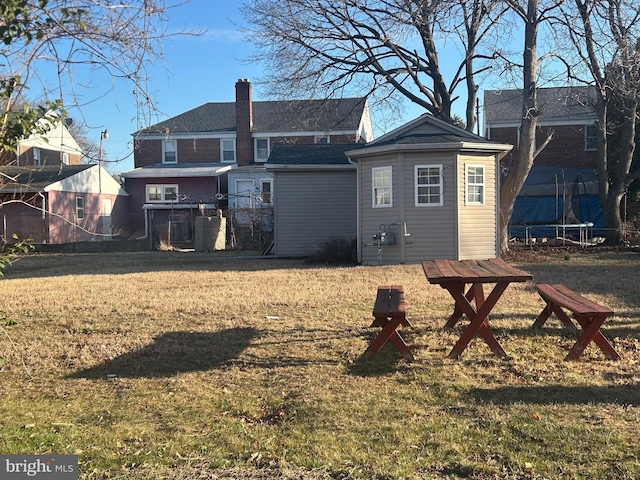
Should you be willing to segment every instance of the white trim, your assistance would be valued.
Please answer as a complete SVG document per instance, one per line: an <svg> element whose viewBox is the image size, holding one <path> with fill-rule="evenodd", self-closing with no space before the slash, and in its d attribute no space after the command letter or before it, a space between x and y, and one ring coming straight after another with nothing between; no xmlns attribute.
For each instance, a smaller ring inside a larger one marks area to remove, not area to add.
<svg viewBox="0 0 640 480"><path fill-rule="evenodd" d="M272 205L273 203L274 188L273 179L267 178L259 179L260 205ZM264 191L263 186L265 183L270 185L269 193L270 199L269 203L264 201L263 196Z"/></svg>
<svg viewBox="0 0 640 480"><path fill-rule="evenodd" d="M154 184L150 183L145 185L145 203L164 203L177 202L179 194L179 184ZM156 188L160 189L160 200L154 200L150 199L150 188ZM167 189L171 189L175 187L175 200L171 199L167 200Z"/></svg>
<svg viewBox="0 0 640 480"><path fill-rule="evenodd" d="M124 178L161 178L170 177L174 178L197 177L213 177L218 176L233 169L235 165L227 164L220 165L197 166L171 167L140 167L129 171L123 172L119 175Z"/></svg>
<svg viewBox="0 0 640 480"><path fill-rule="evenodd" d="M271 148L271 143L269 137L254 137L254 163L263 163L267 162L270 154ZM266 156L264 159L258 159L258 152L259 150L258 145L258 141L267 141Z"/></svg>
<svg viewBox="0 0 640 480"><path fill-rule="evenodd" d="M372 208L389 208L393 206L393 170L392 166L385 166L383 167L375 167L371 169L372 203ZM382 186L377 188L389 188L389 203L377 203L376 187L375 182L375 174L379 171L389 171L389 185Z"/></svg>
<svg viewBox="0 0 640 480"><path fill-rule="evenodd" d="M220 159L221 163L229 164L230 163L236 163L237 153L236 142L236 138L220 138ZM230 141L233 143L233 160L229 161L230 160L224 160L224 152L230 150L225 150L224 147L224 143Z"/></svg>
<svg viewBox="0 0 640 480"><path fill-rule="evenodd" d="M594 123L590 125L584 125L584 151L587 152L597 151L598 137L597 127ZM587 143L587 138L594 138L594 137L589 137L587 136L587 132L589 127L593 127L595 130L595 140L596 143L595 148L588 148Z"/></svg>
<svg viewBox="0 0 640 480"><path fill-rule="evenodd" d="M424 144L393 144L378 146L375 145L345 152L351 162L355 161L352 159L381 153L418 151L425 152L434 150L443 151L471 151L497 153L508 152L513 149L513 145L484 141L486 142L455 142Z"/></svg>
<svg viewBox="0 0 640 480"><path fill-rule="evenodd" d="M486 201L486 166L481 164L464 164L465 180L465 205L472 206L484 206ZM475 183L471 183L469 180L469 168L482 168L482 184ZM473 201L468 200L470 196L469 187L472 186L480 186L482 189L482 198L481 202Z"/></svg>
<svg viewBox="0 0 640 480"><path fill-rule="evenodd" d="M444 191L443 168L443 164L423 164L423 165L414 165L414 205L417 207L436 207L443 206ZM418 184L418 169L432 169L434 168L438 169L439 184L438 182L437 186L439 189L439 201L436 203L425 203L419 201L419 187L427 187L431 185L422 185Z"/></svg>
<svg viewBox="0 0 640 480"><path fill-rule="evenodd" d="M168 164L172 165L178 163L178 144L175 138L169 139L163 139L162 146L162 164ZM175 145L175 150L172 152L176 155L173 161L166 161L166 155L168 151L166 147L170 143Z"/></svg>
<svg viewBox="0 0 640 480"><path fill-rule="evenodd" d="M76 219L79 220L84 220L86 215L85 216L86 212L85 207L86 209L85 197L83 196L77 196L75 197L76 209ZM82 204L80 207L79 202L80 200ZM82 212L82 216L80 216L80 212Z"/></svg>

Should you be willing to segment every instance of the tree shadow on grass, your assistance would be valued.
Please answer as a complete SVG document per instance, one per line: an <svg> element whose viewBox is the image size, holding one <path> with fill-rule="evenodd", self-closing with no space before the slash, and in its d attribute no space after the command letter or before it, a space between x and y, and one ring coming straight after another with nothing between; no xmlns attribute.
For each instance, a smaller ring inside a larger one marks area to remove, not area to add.
<svg viewBox="0 0 640 480"><path fill-rule="evenodd" d="M205 371L223 366L236 359L248 347L258 331L252 328L233 328L215 332L170 332L162 334L154 339L153 343L87 369L72 374L68 378L104 378L108 375L114 375L118 377L141 378L149 378L170 377L184 372Z"/></svg>
<svg viewBox="0 0 640 480"><path fill-rule="evenodd" d="M566 386L560 385L538 386L509 386L494 388L476 388L471 390L470 394L482 403L491 403L499 405L521 404L538 404L542 405L559 404L615 404L627 406L640 406L640 385L636 384L628 385L590 386Z"/></svg>

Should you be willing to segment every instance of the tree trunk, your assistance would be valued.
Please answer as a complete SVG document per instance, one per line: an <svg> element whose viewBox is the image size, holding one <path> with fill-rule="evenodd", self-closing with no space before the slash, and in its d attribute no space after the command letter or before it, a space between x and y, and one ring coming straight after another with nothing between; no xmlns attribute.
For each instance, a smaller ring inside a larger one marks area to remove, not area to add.
<svg viewBox="0 0 640 480"><path fill-rule="evenodd" d="M538 116L536 79L538 68L537 45L538 19L538 0L529 0L525 18L525 31L523 61L523 66L522 118L519 136L519 143L514 155L508 174L500 190L500 248L503 252L509 250L509 226L516 199L531 169L535 156L535 132Z"/></svg>

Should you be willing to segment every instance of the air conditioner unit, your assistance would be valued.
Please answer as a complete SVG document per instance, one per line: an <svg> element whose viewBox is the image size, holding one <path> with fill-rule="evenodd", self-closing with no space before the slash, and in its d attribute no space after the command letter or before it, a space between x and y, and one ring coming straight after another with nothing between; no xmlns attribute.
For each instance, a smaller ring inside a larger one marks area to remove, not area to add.
<svg viewBox="0 0 640 480"><path fill-rule="evenodd" d="M173 242L182 242L186 240L186 223L183 221L169 221L170 240Z"/></svg>

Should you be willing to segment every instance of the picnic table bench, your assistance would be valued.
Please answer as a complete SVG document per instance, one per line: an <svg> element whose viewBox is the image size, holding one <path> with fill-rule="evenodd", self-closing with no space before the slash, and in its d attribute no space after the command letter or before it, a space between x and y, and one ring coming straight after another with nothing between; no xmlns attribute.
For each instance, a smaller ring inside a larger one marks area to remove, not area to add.
<svg viewBox="0 0 640 480"><path fill-rule="evenodd" d="M614 314L613 311L582 296L562 284L537 284L536 288L539 294L545 301L546 305L533 324L531 328L541 328L553 312L567 327L576 329L571 320L562 308L569 310L582 328L583 332L570 350L565 360L577 360L592 339L610 360L619 360L620 356L604 335L600 332L600 328L606 319Z"/></svg>
<svg viewBox="0 0 640 480"><path fill-rule="evenodd" d="M412 361L414 358L409 348L397 330L400 325L411 327L411 325L406 318L406 306L405 302L404 289L402 285L386 285L378 287L373 312L374 319L372 326L376 326L381 327L381 330L373 341L372 341L363 355L363 358L367 359L373 357L387 341L391 341L406 360Z"/></svg>

